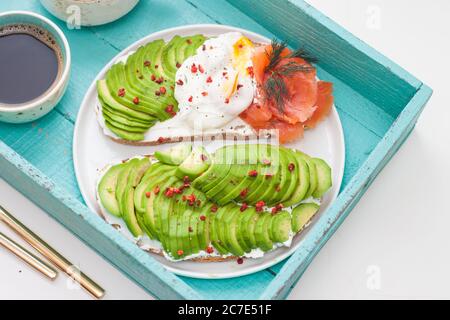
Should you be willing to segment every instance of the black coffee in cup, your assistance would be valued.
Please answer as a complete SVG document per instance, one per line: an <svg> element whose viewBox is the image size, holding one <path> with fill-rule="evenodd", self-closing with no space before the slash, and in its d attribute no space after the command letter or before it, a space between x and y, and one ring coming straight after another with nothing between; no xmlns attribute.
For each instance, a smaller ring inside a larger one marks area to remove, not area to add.
<svg viewBox="0 0 450 320"><path fill-rule="evenodd" d="M61 75L63 67L63 59L61 49L51 34L37 26L24 24L0 26L0 103L6 106L13 108L18 105L37 99L49 90L57 81Z"/></svg>

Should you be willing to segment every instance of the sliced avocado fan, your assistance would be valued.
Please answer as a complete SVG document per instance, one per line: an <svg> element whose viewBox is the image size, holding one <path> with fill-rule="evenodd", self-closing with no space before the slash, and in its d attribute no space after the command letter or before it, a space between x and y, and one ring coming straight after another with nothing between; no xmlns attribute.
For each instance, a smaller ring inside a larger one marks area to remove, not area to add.
<svg viewBox="0 0 450 320"><path fill-rule="evenodd" d="M155 154L156 159L152 161L148 158L134 158L109 168L98 184L98 194L103 208L110 213L123 219L131 233L136 237L145 235L160 242L166 254L176 261L203 251L224 255L243 256L256 248L265 252L274 249L278 244L288 242L293 235L303 231L320 208L314 199L319 199L331 188L332 182L331 168L324 160L310 157L298 151L279 146L261 144L225 146L209 154L201 147L192 148L190 144L180 144Z"/></svg>
<svg viewBox="0 0 450 320"><path fill-rule="evenodd" d="M197 48L201 46L206 39L202 34L186 37L175 36L167 43L161 39L155 40L141 47L127 58L126 62L120 62L113 65L107 73L104 79L97 81L97 91L105 126L120 138L130 141L139 141L144 139L145 132L157 122L169 119L178 111L178 103L174 97L175 77L176 71L187 58L195 54Z"/></svg>

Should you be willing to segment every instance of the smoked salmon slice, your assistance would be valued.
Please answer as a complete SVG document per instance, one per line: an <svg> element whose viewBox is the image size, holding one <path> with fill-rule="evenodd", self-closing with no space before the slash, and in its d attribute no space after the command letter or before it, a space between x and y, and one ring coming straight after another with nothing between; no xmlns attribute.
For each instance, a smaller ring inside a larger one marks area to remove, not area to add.
<svg viewBox="0 0 450 320"><path fill-rule="evenodd" d="M304 72L296 72L291 75L282 77L288 91L288 98L286 100L282 109L274 103L272 101L270 111L279 119L293 124L299 122L304 122L312 116L316 108L315 106L317 98L317 90L316 69L310 69L310 71ZM276 68L279 70L288 67L294 63L297 66L312 67L307 62L299 58L288 58L281 61Z"/></svg>
<svg viewBox="0 0 450 320"><path fill-rule="evenodd" d="M333 93L333 85L331 82L319 81L318 84L318 93L315 112L313 114L304 124L307 128L315 128L319 122L326 118L329 114L332 108L334 100Z"/></svg>
<svg viewBox="0 0 450 320"><path fill-rule="evenodd" d="M273 120L271 124L271 128L279 131L278 132L279 143L283 144L286 143L291 142L298 139L303 137L304 131L304 127L302 123L291 124L277 120Z"/></svg>
<svg viewBox="0 0 450 320"><path fill-rule="evenodd" d="M283 43L273 42L271 45L256 48L252 57L253 67L253 72L257 85L258 96L254 103L239 116L255 129L277 129L281 144L303 137L305 128L313 128L330 113L333 103L333 90L332 83L316 80L316 69L309 63L310 59L304 55L302 51L291 52Z"/></svg>
<svg viewBox="0 0 450 320"><path fill-rule="evenodd" d="M254 128L256 129L260 128L264 128L268 125L267 124L272 117L272 114L268 108L267 105L262 105L256 104L254 103L248 108L240 115L242 119L248 123Z"/></svg>

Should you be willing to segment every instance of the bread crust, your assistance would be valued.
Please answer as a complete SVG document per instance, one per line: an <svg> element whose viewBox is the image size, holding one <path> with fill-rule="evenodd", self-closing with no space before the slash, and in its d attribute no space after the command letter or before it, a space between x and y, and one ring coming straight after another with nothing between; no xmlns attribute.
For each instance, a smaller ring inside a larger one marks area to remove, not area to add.
<svg viewBox="0 0 450 320"><path fill-rule="evenodd" d="M238 257L236 256L219 257L217 256L208 256L206 257L199 257L186 260L180 260L180 262L183 261L199 262L203 263L214 262L221 262L238 259ZM151 254L155 254L160 256L164 256L162 250L149 249L145 249L143 250Z"/></svg>
<svg viewBox="0 0 450 320"><path fill-rule="evenodd" d="M216 140L229 141L243 141L255 139L271 139L272 137L276 137L276 132L270 130L266 130L262 131L258 134L252 128L252 133L241 133L237 127L235 132L229 131L225 133L212 133L201 135L184 136L170 137L162 137L158 140L138 141L131 141L120 138L116 138L108 135L109 138L115 142L121 144L135 146L154 146L172 143L188 142L201 141L212 141Z"/></svg>

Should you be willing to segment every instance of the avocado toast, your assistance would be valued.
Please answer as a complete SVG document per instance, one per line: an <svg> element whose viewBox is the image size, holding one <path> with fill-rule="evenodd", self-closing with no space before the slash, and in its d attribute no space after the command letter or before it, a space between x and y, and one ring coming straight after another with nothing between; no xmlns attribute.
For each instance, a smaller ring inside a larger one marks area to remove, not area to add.
<svg viewBox="0 0 450 320"><path fill-rule="evenodd" d="M157 151L153 156L132 158L108 167L103 171L97 186L97 197L103 211L123 221L136 241L148 240L147 250L164 255L168 260L221 261L238 257L258 257L281 246L290 246L293 237L304 229L319 209L318 201L332 186L331 170L324 160L309 157L301 152L283 147L264 144L249 144L227 145L209 155L203 147L192 148L191 144L179 144L165 151Z"/></svg>
<svg viewBox="0 0 450 320"><path fill-rule="evenodd" d="M95 108L97 119L105 135L114 141L123 144L142 146L149 146L187 141L198 138L217 140L230 140L238 138L260 137L267 139L278 135L277 128L263 129L256 129L240 118L239 114L253 103L257 97L256 81L251 71L250 53L262 44L254 43L239 33L229 33L209 38L200 34L182 37L177 35L168 41L156 39L121 57L112 65L103 78L97 81L97 104ZM227 35L235 35L236 44L227 43ZM197 57L208 52L206 57ZM228 55L223 53L229 49Z"/></svg>

